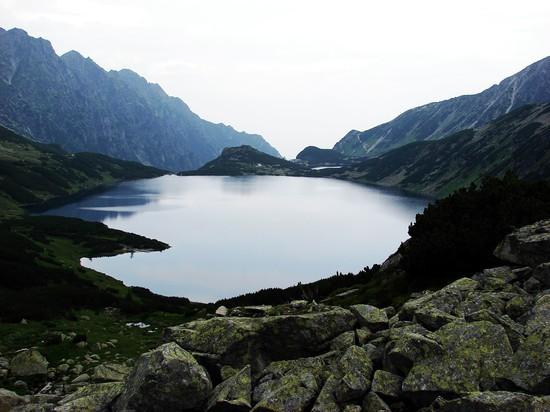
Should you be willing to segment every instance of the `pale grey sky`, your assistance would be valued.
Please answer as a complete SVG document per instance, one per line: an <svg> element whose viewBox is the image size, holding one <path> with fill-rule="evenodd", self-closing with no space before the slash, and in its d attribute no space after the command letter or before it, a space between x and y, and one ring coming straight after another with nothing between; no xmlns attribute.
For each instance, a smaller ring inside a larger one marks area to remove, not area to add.
<svg viewBox="0 0 550 412"><path fill-rule="evenodd" d="M49 39L59 55L73 48L107 69L130 68L163 87L167 93L181 98L198 114L208 120L230 124L239 130L261 134L287 157L294 157L306 144L329 148L350 129L365 129L391 119L407 108L467 93L476 93L529 64L550 54L550 0L474 0L450 1L432 0L400 1L318 0L0 0L0 26L6 29L19 26L34 36Z"/></svg>

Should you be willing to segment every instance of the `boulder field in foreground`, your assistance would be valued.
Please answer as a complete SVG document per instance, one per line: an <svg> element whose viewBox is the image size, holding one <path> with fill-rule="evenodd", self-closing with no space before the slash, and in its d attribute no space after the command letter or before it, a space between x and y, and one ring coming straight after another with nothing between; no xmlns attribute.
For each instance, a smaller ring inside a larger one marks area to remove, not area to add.
<svg viewBox="0 0 550 412"><path fill-rule="evenodd" d="M164 335L165 343L140 357L123 382L103 382L86 385L55 403L34 403L33 397L21 397L7 390L0 390L0 410L115 411L224 411L287 412L298 411L331 412L412 411L435 412L481 411L485 412L524 411L550 411L550 292L548 280L550 265L550 220L522 228L507 237L494 253L514 265L487 269L470 277L461 278L439 290L416 294L400 308L377 308L367 304L344 308L301 301L279 306L242 307L219 311L218 316L168 328Z"/></svg>

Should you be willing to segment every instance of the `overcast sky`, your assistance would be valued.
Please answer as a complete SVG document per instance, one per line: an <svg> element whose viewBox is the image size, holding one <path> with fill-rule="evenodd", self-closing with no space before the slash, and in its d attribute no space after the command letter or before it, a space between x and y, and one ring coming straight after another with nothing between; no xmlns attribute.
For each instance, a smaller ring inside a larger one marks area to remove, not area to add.
<svg viewBox="0 0 550 412"><path fill-rule="evenodd" d="M167 93L181 98L198 114L208 120L230 124L239 130L261 134L287 157L294 157L306 144L330 148L350 129L363 130L389 120L408 108L462 94L478 92L550 54L550 1L516 0L450 1L258 0L0 0L0 26L6 29L19 26L34 36L49 39L59 55L73 48L107 69L129 68L163 87Z"/></svg>

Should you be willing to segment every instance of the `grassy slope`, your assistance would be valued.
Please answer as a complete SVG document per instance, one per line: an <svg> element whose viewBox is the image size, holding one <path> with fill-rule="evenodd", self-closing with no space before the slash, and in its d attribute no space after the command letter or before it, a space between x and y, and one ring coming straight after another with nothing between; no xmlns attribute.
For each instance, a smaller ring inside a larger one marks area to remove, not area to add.
<svg viewBox="0 0 550 412"><path fill-rule="evenodd" d="M446 196L459 188L468 186L471 182L479 182L483 176L503 176L508 169L521 178L533 180L550 178L550 104L532 106L525 106L510 113L477 130L466 130L440 140L412 143L389 152L377 158L368 160L358 165L339 171L333 171L331 176L362 182L367 182L387 186L395 186L406 190L438 197Z"/></svg>

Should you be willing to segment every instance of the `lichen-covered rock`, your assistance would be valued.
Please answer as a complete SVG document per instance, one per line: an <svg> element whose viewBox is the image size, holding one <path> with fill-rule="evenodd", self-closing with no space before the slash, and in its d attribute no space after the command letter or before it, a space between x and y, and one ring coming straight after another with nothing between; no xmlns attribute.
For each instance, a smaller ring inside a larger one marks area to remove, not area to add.
<svg viewBox="0 0 550 412"><path fill-rule="evenodd" d="M363 412L392 412L390 408L376 393L371 391L365 397L363 403Z"/></svg>
<svg viewBox="0 0 550 412"><path fill-rule="evenodd" d="M113 363L105 363L95 367L93 372L92 379L97 382L106 382L123 381L130 371L129 367L125 365Z"/></svg>
<svg viewBox="0 0 550 412"><path fill-rule="evenodd" d="M273 408L281 408L293 406L303 408L311 404L319 392L321 387L332 371L337 360L337 352L330 352L321 356L273 362L261 372L253 392L253 402L257 404L256 407L266 410L276 410ZM285 403L281 403L281 398L289 397L295 391L297 396L291 398Z"/></svg>
<svg viewBox="0 0 550 412"><path fill-rule="evenodd" d="M531 307L533 299L530 295L516 295L507 301L505 308L505 313L513 319L517 319L528 311Z"/></svg>
<svg viewBox="0 0 550 412"><path fill-rule="evenodd" d="M377 394L385 398L396 399L400 396L402 391L401 389L403 378L399 376L389 372L382 370L376 370L373 377L371 390Z"/></svg>
<svg viewBox="0 0 550 412"><path fill-rule="evenodd" d="M457 280L445 287L437 291L423 295L415 299L410 300L405 303L398 314L401 320L414 320L431 330L436 330L446 324L457 320L457 317L462 315L460 308L462 303L468 296L472 292L478 288L479 284L478 282L469 278L462 278Z"/></svg>
<svg viewBox="0 0 550 412"><path fill-rule="evenodd" d="M541 330L550 330L550 295L543 295L536 300L528 317L526 322L525 333L528 335Z"/></svg>
<svg viewBox="0 0 550 412"><path fill-rule="evenodd" d="M479 412L503 412L507 411L528 412L542 412L550 410L550 400L546 400L533 396L527 394L502 391L496 391L494 392L476 392L460 398L449 400L442 398L436 399L430 409L434 412L438 411L443 412L468 412L472 411Z"/></svg>
<svg viewBox="0 0 550 412"><path fill-rule="evenodd" d="M372 363L364 349L356 346L351 346L338 361L337 367L343 375L340 380L340 386L336 393L337 400L346 401L358 399L366 393L370 386L373 371L373 367Z"/></svg>
<svg viewBox="0 0 550 412"><path fill-rule="evenodd" d="M506 334L503 327L486 321L467 323L458 321L444 326L436 333L444 351L423 358L416 362L403 382L402 389L412 399L418 403L425 404L431 401L438 395L459 395L471 392L494 389L496 385L496 380L503 376L507 365L512 355L512 350Z"/></svg>
<svg viewBox="0 0 550 412"><path fill-rule="evenodd" d="M376 331L384 329L388 327L388 318L387 313L383 310L371 305L361 304L357 305L350 306L350 309L357 318L360 325L368 328L373 331Z"/></svg>
<svg viewBox="0 0 550 412"><path fill-rule="evenodd" d="M325 382L310 412L341 412L341 409L336 399L336 395L335 394L340 384L339 378L335 375L331 375Z"/></svg>
<svg viewBox="0 0 550 412"><path fill-rule="evenodd" d="M505 302L498 293L492 292L476 292L470 293L468 297L460 304L458 313L464 314L465 317L469 314L483 310L489 310L494 313L501 314L504 312L505 306Z"/></svg>
<svg viewBox="0 0 550 412"><path fill-rule="evenodd" d="M522 265L535 266L547 262L550 254L550 220L544 220L521 228L506 236L504 240L498 245L494 253L500 259L513 263Z"/></svg>
<svg viewBox="0 0 550 412"><path fill-rule="evenodd" d="M436 334L422 330L419 324L418 328L399 328L399 332L392 330L392 339L385 347L383 364L385 368L391 371L399 373L404 376L408 373L415 362L427 356L432 356L443 353L443 351Z"/></svg>
<svg viewBox="0 0 550 412"><path fill-rule="evenodd" d="M143 354L137 361L126 382L123 392L115 404L115 411L137 410L158 411L176 411L196 410L201 408L205 402L212 388L211 382L207 372L194 358L191 354L174 343L167 343L149 352Z"/></svg>
<svg viewBox="0 0 550 412"><path fill-rule="evenodd" d="M504 375L504 379L512 383L516 387L528 392L545 395L550 395L550 329L539 329L527 337L514 354L511 362L506 369Z"/></svg>
<svg viewBox="0 0 550 412"><path fill-rule="evenodd" d="M342 333L353 329L356 322L352 312L338 307L329 307L318 312L292 315L269 316L256 318L236 317L213 318L208 320L200 320L167 329L164 337L165 341L174 341L187 350L210 355L220 364L241 368L247 364L251 365L253 374L264 369L269 363L276 360L300 358L318 354L327 349L331 340Z"/></svg>
<svg viewBox="0 0 550 412"><path fill-rule="evenodd" d="M38 375L47 375L48 362L42 354L36 350L32 349L28 349L18 353L11 359L10 366L10 373L15 376L20 377Z"/></svg>
<svg viewBox="0 0 550 412"><path fill-rule="evenodd" d="M70 412L74 411L85 412L99 412L108 411L111 403L123 390L123 382L110 382L108 383L102 383L83 386L76 391L61 400L58 407L56 408L56 412Z"/></svg>
<svg viewBox="0 0 550 412"><path fill-rule="evenodd" d="M330 342L330 349L337 351L344 351L349 347L355 344L356 335L355 331L348 331L341 334L335 338Z"/></svg>
<svg viewBox="0 0 550 412"><path fill-rule="evenodd" d="M524 340L524 327L520 324L514 321L506 315L500 316L487 309L482 310L466 315L466 320L471 322L474 321L488 321L503 326L513 349L515 350Z"/></svg>
<svg viewBox="0 0 550 412"><path fill-rule="evenodd" d="M26 402L24 397L18 395L14 392L4 389L0 388L0 412L9 412L13 410L17 406L25 404Z"/></svg>
<svg viewBox="0 0 550 412"><path fill-rule="evenodd" d="M217 412L232 411L236 412L243 411L248 411L251 407L251 368L247 365L236 374L216 386L209 397L206 410L210 412Z"/></svg>

